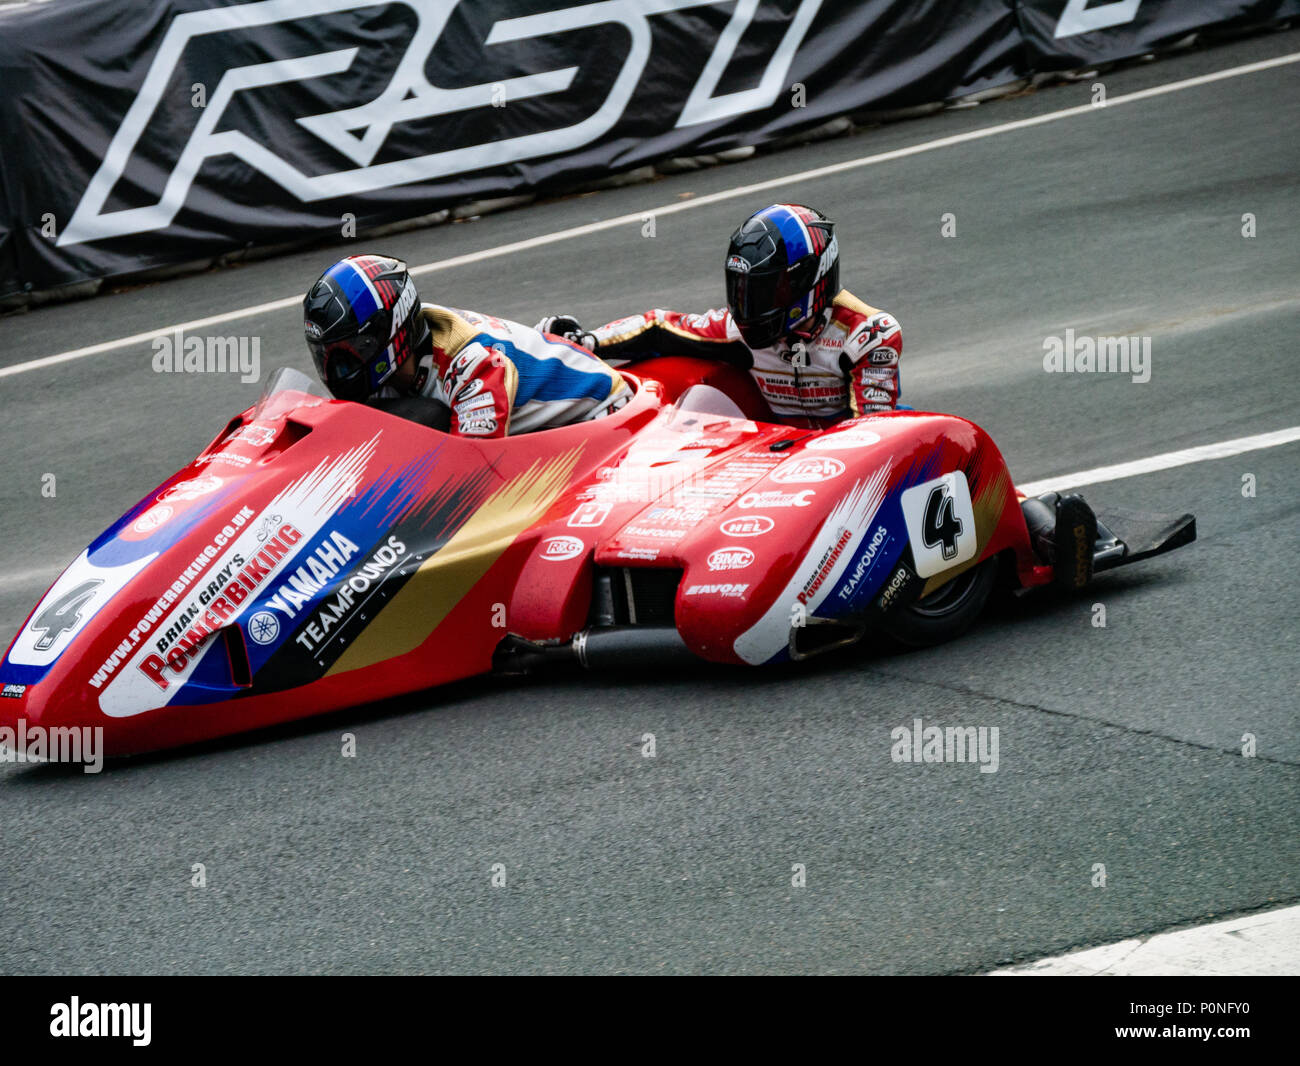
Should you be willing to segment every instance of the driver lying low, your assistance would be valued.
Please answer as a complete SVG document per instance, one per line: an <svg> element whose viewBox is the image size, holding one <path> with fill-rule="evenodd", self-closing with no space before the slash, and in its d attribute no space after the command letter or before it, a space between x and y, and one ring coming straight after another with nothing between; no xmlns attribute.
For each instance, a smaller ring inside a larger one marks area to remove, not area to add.
<svg viewBox="0 0 1300 1066"><path fill-rule="evenodd" d="M406 396L420 396L446 404L451 410L451 432L467 436L500 437L599 418L625 405L633 395L620 374L584 347L515 322L419 301L414 282L402 261L382 255L356 255L341 260L324 273L304 298L304 331L316 368L330 393L340 399L371 403Z"/></svg>

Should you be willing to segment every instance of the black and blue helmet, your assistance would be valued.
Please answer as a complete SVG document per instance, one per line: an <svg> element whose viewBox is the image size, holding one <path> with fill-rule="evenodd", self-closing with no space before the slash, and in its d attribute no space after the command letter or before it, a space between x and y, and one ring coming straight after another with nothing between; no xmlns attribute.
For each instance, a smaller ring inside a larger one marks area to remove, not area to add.
<svg viewBox="0 0 1300 1066"><path fill-rule="evenodd" d="M381 255L357 255L342 259L323 273L304 298L304 333L319 375L333 396L347 400L363 400L377 391L392 374L416 353L428 333L414 282L401 260Z"/></svg>
<svg viewBox="0 0 1300 1066"><path fill-rule="evenodd" d="M755 349L768 348L787 336L798 333L830 306L839 290L839 258L833 223L819 212L803 205L777 204L756 212L735 231L730 240L726 263L726 286L729 311L746 344Z"/></svg>

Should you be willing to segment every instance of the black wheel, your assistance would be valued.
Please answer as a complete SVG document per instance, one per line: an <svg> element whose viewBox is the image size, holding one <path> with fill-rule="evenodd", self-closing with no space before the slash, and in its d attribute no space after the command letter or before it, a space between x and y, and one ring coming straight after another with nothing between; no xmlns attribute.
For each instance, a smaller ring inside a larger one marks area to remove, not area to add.
<svg viewBox="0 0 1300 1066"><path fill-rule="evenodd" d="M996 584L999 560L990 558L960 574L925 597L899 608L884 620L882 627L883 634L906 647L926 647L953 639L969 628L980 614Z"/></svg>

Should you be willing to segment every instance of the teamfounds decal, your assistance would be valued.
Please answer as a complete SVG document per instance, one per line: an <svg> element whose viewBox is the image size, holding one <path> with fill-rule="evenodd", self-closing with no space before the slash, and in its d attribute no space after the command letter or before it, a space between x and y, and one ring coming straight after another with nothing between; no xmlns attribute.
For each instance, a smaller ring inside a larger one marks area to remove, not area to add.
<svg viewBox="0 0 1300 1066"><path fill-rule="evenodd" d="M413 31L390 80L374 98L348 100L346 106L330 110L342 83L330 83L330 101L296 120L299 126L355 165L330 172L303 172L301 159L286 158L280 145L263 143L231 121L241 94L290 83L312 92L314 80L343 74L374 59L372 26L358 19L334 18L328 34L300 25L309 20L376 7L375 0L264 0L178 14L171 21L132 104L115 133L58 244L66 246L168 227L184 204L207 159L232 155L268 177L303 203L379 190L542 157L575 152L606 135L619 121L642 80L652 50L651 16L714 5L717 0L606 0L565 6L494 22L483 43L485 47L546 37L546 54L558 57L553 69L448 89L431 84L425 74L430 55L462 0L398 0L416 15ZM614 22L624 27L632 43L606 98L578 123L394 159L390 135L395 126L492 105L497 98L516 103L567 91L582 66L608 57L577 48L565 55L565 33ZM193 46L218 54L222 34L246 34L255 30L262 58L256 63L227 69L209 90L195 126L152 203L107 212L106 205L154 124L174 122L167 95ZM719 121L770 107L787 87L788 70L823 0L799 0L783 36L764 68L750 72L748 87L720 93L716 91L742 37L760 15L765 0L738 0L709 58L696 77L676 124L678 128ZM341 47L302 56L302 41L325 40Z"/></svg>
<svg viewBox="0 0 1300 1066"><path fill-rule="evenodd" d="M865 535L869 544L875 535L876 517L887 494L891 464L887 462L866 480L858 480L827 517L787 585L760 619L735 640L734 649L743 660L752 664L765 663L788 646L790 630L798 615L812 616L832 594L860 556L858 545ZM791 467L799 477L813 471L826 474L826 467Z"/></svg>

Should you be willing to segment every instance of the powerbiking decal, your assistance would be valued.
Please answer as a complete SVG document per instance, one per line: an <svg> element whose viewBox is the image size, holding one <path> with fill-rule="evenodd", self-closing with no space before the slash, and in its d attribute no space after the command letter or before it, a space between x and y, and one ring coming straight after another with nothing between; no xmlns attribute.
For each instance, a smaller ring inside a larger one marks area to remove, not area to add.
<svg viewBox="0 0 1300 1066"><path fill-rule="evenodd" d="M313 471L296 479L257 516L252 516L229 546L207 566L208 583L165 607L156 621L148 623L148 637L110 677L100 681L99 707L109 717L128 717L172 703L194 675L206 651L223 652L211 638L218 630L235 624L254 600L253 593L285 570L327 524L341 505L354 495L377 448L381 433L336 458L323 459ZM142 627L139 622L131 631L137 633Z"/></svg>
<svg viewBox="0 0 1300 1066"><path fill-rule="evenodd" d="M887 462L865 481L858 480L836 505L820 528L788 583L761 618L734 641L734 650L741 659L752 664L765 663L788 648L792 620L800 610L809 615L816 614L834 593L845 574L858 558L860 541L872 537L875 527L873 523L886 495L892 462ZM840 613L842 608L834 607L834 613Z"/></svg>

